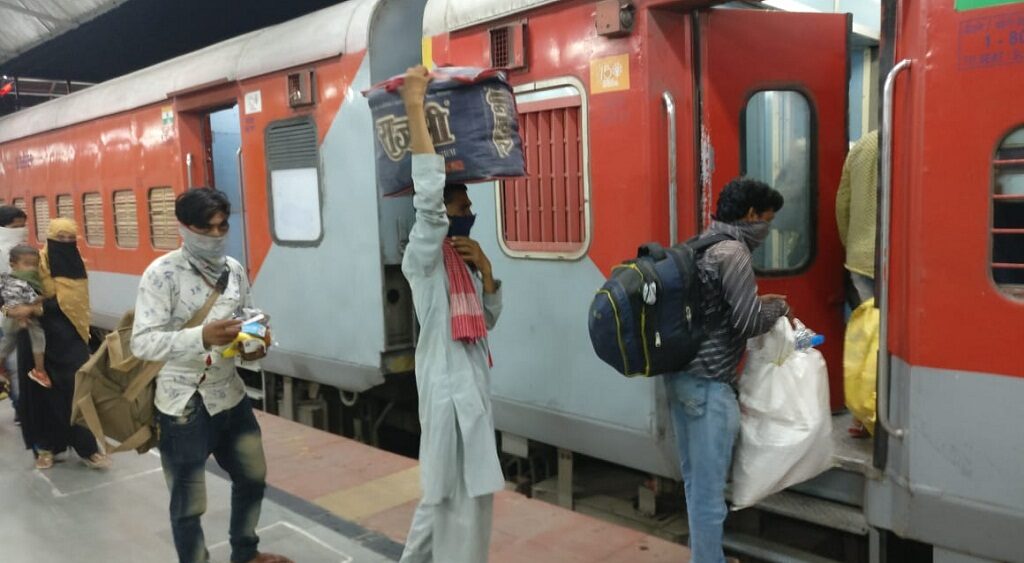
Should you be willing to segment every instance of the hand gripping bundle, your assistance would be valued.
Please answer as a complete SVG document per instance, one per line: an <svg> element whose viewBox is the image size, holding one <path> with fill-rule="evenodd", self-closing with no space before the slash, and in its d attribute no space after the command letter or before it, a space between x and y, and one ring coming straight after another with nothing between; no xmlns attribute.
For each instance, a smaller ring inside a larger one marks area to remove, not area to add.
<svg viewBox="0 0 1024 563"><path fill-rule="evenodd" d="M424 103L427 122L436 152L444 157L448 183L469 183L525 175L525 167L514 95L504 75L498 70L467 67L447 67L436 69L432 72ZM378 84L365 91L374 121L376 168L382 196L402 195L412 187L410 146L411 139L405 107L399 92L405 76L397 76Z"/></svg>

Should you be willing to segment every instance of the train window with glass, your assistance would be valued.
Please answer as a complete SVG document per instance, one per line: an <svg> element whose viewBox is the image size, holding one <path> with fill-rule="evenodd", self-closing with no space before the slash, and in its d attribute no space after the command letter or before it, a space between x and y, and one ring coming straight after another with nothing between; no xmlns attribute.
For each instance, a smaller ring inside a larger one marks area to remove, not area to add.
<svg viewBox="0 0 1024 563"><path fill-rule="evenodd" d="M178 224L175 214L175 195L172 187L156 187L150 189L148 197L151 241L154 248L165 250L174 249L179 246Z"/></svg>
<svg viewBox="0 0 1024 563"><path fill-rule="evenodd" d="M1020 127L1004 138L997 149L994 165L994 182L992 198L991 257L991 271L994 282L1005 294L1024 300L1024 127Z"/></svg>
<svg viewBox="0 0 1024 563"><path fill-rule="evenodd" d="M35 197L33 200L33 205L36 230L36 239L40 242L45 242L47 238L47 234L51 217L49 205L46 197Z"/></svg>
<svg viewBox="0 0 1024 563"><path fill-rule="evenodd" d="M57 206L57 217L74 219L74 203L71 194L62 194L57 196L56 202Z"/></svg>
<svg viewBox="0 0 1024 563"><path fill-rule="evenodd" d="M118 246L122 248L137 248L139 244L138 213L135 193L131 190L122 190L113 192L113 200L115 239Z"/></svg>
<svg viewBox="0 0 1024 563"><path fill-rule="evenodd" d="M549 259L575 259L585 254L590 243L589 188L589 173L587 143L586 99L582 85L574 82L561 84L548 82L541 87L534 85L517 88L516 98L526 169L525 177L499 181L497 190L498 226L502 247L507 254L515 257Z"/></svg>
<svg viewBox="0 0 1024 563"><path fill-rule="evenodd" d="M12 201L12 205L17 208L24 212L25 212L27 208L25 198L16 198Z"/></svg>
<svg viewBox="0 0 1024 563"><path fill-rule="evenodd" d="M104 219L101 193L96 192L91 192L83 195L83 202L84 232L86 244L90 246L101 247L105 245Z"/></svg>
<svg viewBox="0 0 1024 563"><path fill-rule="evenodd" d="M273 122L267 127L265 140L267 165L269 170L269 183L272 231L275 241L283 245L302 246L312 246L318 244L322 236L321 195L317 130L314 121L310 118L304 117Z"/></svg>
<svg viewBox="0 0 1024 563"><path fill-rule="evenodd" d="M743 136L742 170L744 175L767 183L783 195L785 203L772 222L771 230L766 240L754 253L754 266L761 273L775 274L790 273L806 268L812 260L815 235L814 207L815 197L813 170L814 139L813 134L813 117L810 103L804 95L795 90L759 91L749 99L742 118Z"/></svg>

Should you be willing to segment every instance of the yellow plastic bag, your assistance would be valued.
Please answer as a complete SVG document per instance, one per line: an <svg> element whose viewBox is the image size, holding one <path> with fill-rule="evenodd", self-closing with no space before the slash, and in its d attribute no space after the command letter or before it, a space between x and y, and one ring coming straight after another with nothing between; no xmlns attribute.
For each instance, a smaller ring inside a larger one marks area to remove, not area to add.
<svg viewBox="0 0 1024 563"><path fill-rule="evenodd" d="M879 344L879 334L880 314L874 305L874 299L869 299L862 303L853 313L846 328L843 365L844 369L844 388L846 405L855 418L861 422L873 436L876 418L876 394L877 360Z"/></svg>

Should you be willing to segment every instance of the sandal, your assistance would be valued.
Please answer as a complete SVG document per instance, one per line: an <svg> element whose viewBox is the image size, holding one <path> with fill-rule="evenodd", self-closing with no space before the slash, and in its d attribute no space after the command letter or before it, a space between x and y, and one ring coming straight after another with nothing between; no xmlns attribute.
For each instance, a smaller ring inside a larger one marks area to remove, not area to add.
<svg viewBox="0 0 1024 563"><path fill-rule="evenodd" d="M101 453L96 453L88 458L83 458L82 461L87 467L97 470L101 470L110 468L112 464L111 459L107 456Z"/></svg>
<svg viewBox="0 0 1024 563"><path fill-rule="evenodd" d="M847 430L848 434L853 438L857 439L861 439L870 437L870 434L867 430L861 423L857 422L849 427Z"/></svg>
<svg viewBox="0 0 1024 563"><path fill-rule="evenodd" d="M52 382L48 375L45 371L38 369L32 369L28 374L29 378L41 386L48 389L52 388Z"/></svg>
<svg viewBox="0 0 1024 563"><path fill-rule="evenodd" d="M54 464L54 458L52 452L44 450L39 450L35 462L35 468L39 470L44 470L52 468Z"/></svg>

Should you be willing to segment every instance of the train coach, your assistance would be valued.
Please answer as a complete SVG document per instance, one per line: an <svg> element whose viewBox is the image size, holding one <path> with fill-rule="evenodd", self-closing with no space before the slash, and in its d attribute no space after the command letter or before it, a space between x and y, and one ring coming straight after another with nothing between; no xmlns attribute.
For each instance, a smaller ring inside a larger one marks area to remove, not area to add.
<svg viewBox="0 0 1024 563"><path fill-rule="evenodd" d="M251 33L0 119L0 199L26 209L35 241L42 242L50 216L74 216L83 227L82 253L88 261L95 323L108 329L133 302L139 274L152 259L179 244L173 197L192 186L211 185L228 192L233 202L231 248L249 272L257 302L271 314L278 344L263 367L282 380L283 412L326 387L341 390L344 401L379 401L378 426L396 399L385 387L411 391L416 329L409 290L399 268L413 216L409 197L381 197L373 164L377 132L361 91L417 63L504 68L515 89L528 176L470 188L479 217L474 231L504 283L507 308L491 342L494 354L492 387L496 424L511 452L532 441L670 478L679 477L663 388L657 378L627 381L594 357L584 318L591 298L612 268L644 241L679 242L708 223L718 189L739 173L765 179L784 193L787 203L756 260L761 291L788 295L802 321L825 335L833 408L842 408L843 253L836 230L834 202L848 140L851 21L848 15L727 9L699 0L351 0L295 20ZM885 331L879 393L881 432L856 500L877 548L888 532L935 546L935 560L1021 560L1024 523L1024 435L1016 430L1024 388L1024 109L1012 95L1024 85L1024 6L974 0L883 2L881 69L885 77L879 283Z"/></svg>

